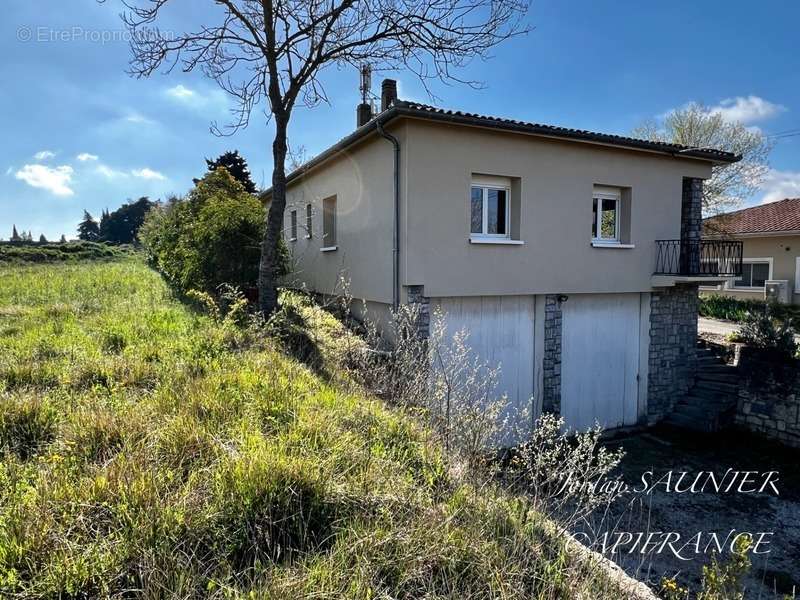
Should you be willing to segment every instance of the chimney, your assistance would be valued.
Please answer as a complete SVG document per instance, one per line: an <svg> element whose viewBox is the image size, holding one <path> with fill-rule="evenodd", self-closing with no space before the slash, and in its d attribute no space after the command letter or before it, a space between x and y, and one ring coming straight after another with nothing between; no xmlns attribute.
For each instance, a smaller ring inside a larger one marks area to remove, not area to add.
<svg viewBox="0 0 800 600"><path fill-rule="evenodd" d="M357 106L357 127L361 127L371 120L372 116L372 108L371 104L367 103L362 103Z"/></svg>
<svg viewBox="0 0 800 600"><path fill-rule="evenodd" d="M381 111L384 111L392 105L397 98L397 82L392 79L384 79L381 86Z"/></svg>

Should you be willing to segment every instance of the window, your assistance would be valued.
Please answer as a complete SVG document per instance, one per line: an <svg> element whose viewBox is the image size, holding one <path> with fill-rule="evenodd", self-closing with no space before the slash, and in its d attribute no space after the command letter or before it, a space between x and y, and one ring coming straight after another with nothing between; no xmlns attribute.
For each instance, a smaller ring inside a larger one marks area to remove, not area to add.
<svg viewBox="0 0 800 600"><path fill-rule="evenodd" d="M771 259L744 259L742 267L742 275L734 280L734 287L739 288L754 288L763 289L767 280L771 279L772 262Z"/></svg>
<svg viewBox="0 0 800 600"><path fill-rule="evenodd" d="M595 187L593 194L592 223L592 241L603 243L620 243L620 217L621 195L619 189Z"/></svg>
<svg viewBox="0 0 800 600"><path fill-rule="evenodd" d="M312 225L313 225L312 221L313 207L310 203L306 205L306 238L311 239L313 230Z"/></svg>
<svg viewBox="0 0 800 600"><path fill-rule="evenodd" d="M499 183L500 177L497 184L483 184L478 181L474 181L471 187L470 208L470 233L472 237L510 238L510 186Z"/></svg>
<svg viewBox="0 0 800 600"><path fill-rule="evenodd" d="M336 195L323 200L323 231L322 250L331 250L336 249L337 240L336 237L336 204L337 200Z"/></svg>
<svg viewBox="0 0 800 600"><path fill-rule="evenodd" d="M297 241L297 211L293 209L290 213L290 241Z"/></svg>

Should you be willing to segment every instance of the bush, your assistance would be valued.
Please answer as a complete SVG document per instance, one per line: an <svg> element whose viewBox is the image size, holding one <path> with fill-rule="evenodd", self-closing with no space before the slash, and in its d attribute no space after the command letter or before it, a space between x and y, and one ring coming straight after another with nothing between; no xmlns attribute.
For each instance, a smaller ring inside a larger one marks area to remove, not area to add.
<svg viewBox="0 0 800 600"><path fill-rule="evenodd" d="M245 191L241 184L232 178L224 168L220 168L202 178L184 201L175 199L149 212L139 234L140 238L154 265L174 287L185 293L192 289L215 293L222 284L244 288L251 288L257 285L261 238L264 226L265 212L261 201ZM288 274L288 253L283 246L276 277Z"/></svg>
<svg viewBox="0 0 800 600"><path fill-rule="evenodd" d="M792 318L796 319L800 318L800 311L796 306L772 303L768 306L764 300L747 300L716 294L710 294L700 296L699 312L700 316L725 320L741 323L746 321L753 315L764 315L769 307L770 315L780 319Z"/></svg>
<svg viewBox="0 0 800 600"><path fill-rule="evenodd" d="M748 319L738 332L738 336L744 343L761 350L777 360L791 360L796 354L798 349L794 337L792 325L790 320L781 320L773 319L768 313L760 316L753 316Z"/></svg>
<svg viewBox="0 0 800 600"><path fill-rule="evenodd" d="M4 242L0 243L0 264L5 263L17 264L22 263L45 263L72 262L88 260L103 260L123 258L131 255L130 247L116 247L103 243L79 241L63 243L31 243L25 244Z"/></svg>

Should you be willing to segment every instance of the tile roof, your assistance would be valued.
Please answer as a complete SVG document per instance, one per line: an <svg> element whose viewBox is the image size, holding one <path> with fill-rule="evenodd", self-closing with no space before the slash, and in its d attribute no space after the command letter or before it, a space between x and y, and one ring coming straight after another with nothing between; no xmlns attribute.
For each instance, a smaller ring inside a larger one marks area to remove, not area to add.
<svg viewBox="0 0 800 600"><path fill-rule="evenodd" d="M703 223L706 233L711 234L717 233L728 234L747 234L789 232L800 231L800 198L787 198L787 199L727 213L705 219Z"/></svg>
<svg viewBox="0 0 800 600"><path fill-rule="evenodd" d="M367 136L375 132L377 123L385 124L400 116L427 119L448 123L491 128L506 131L539 135L554 138L588 142L630 149L652 151L669 155L704 159L715 162L730 163L739 161L742 157L731 153L709 148L695 148L674 144L651 141L616 135L535 123L451 110L420 103L398 99L386 110L374 116L371 120L331 146L288 175L286 182L290 182L326 160ZM272 193L270 188L261 193L262 197L267 197Z"/></svg>
<svg viewBox="0 0 800 600"><path fill-rule="evenodd" d="M420 103L401 100L396 100L393 106L402 114L439 120L542 135L559 138L598 142L616 146L657 151L707 159L722 162L737 162L741 157L734 154L711 148L693 148L676 144L652 141L617 135L516 120L446 109Z"/></svg>

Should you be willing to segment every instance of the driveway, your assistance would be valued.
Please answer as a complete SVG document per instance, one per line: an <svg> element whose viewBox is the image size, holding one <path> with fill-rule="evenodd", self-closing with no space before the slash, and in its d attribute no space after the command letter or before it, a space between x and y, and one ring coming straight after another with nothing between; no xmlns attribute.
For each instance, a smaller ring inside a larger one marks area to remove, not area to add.
<svg viewBox="0 0 800 600"><path fill-rule="evenodd" d="M611 447L622 446L627 453L617 476L631 488L609 511L596 515L592 524L598 551L602 551L601 542L607 541L606 553L631 575L656 587L663 576L677 576L680 583L698 589L703 565L708 564L714 547L723 546L723 559L737 533L748 532L760 539L759 556L752 555L753 567L747 582L746 598L771 598L800 591L800 472L797 468L800 453L739 432L700 435L663 428L609 442ZM628 540L623 534L633 534L630 543L619 543L617 552L611 557L608 547L615 541ZM616 534L602 537L609 530ZM715 481L724 483L715 489Z"/></svg>
<svg viewBox="0 0 800 600"><path fill-rule="evenodd" d="M724 338L729 334L739 331L741 324L728 321L721 320L703 317L698 317L698 333ZM795 341L800 345L800 334L795 334Z"/></svg>
<svg viewBox="0 0 800 600"><path fill-rule="evenodd" d="M739 330L741 324L721 320L702 317L698 317L698 333L712 334L712 335L724 337Z"/></svg>

